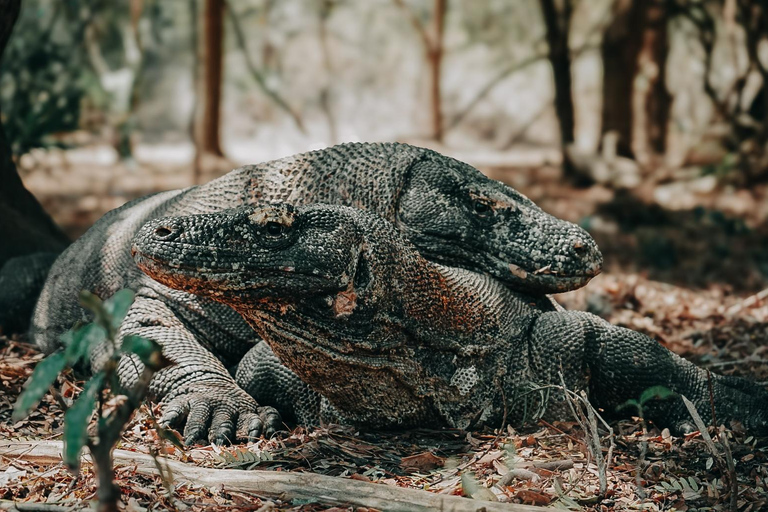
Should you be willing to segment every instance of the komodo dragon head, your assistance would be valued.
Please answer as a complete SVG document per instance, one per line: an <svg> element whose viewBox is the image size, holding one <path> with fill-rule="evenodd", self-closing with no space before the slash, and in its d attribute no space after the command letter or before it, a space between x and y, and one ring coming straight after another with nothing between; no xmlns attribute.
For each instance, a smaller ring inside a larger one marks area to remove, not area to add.
<svg viewBox="0 0 768 512"><path fill-rule="evenodd" d="M155 280L170 287L213 298L236 309L269 344L281 361L330 402L346 421L381 428L397 426L444 425L465 428L474 423L500 417L499 394L509 359L517 354L507 344L527 329L523 312L507 310L506 300L486 300L493 292L511 293L492 278L457 269L461 276L475 276L481 283L452 278L452 270L426 261L388 221L353 208L315 204L294 209L287 205L244 207L212 214L157 219L145 224L136 235L132 251L139 268ZM489 313L488 301L500 309Z"/></svg>
<svg viewBox="0 0 768 512"><path fill-rule="evenodd" d="M584 285L601 271L602 256L591 236L575 224L550 216L526 197L507 185L488 178L468 164L429 151L407 171L404 188L398 200L395 224L428 260L481 272L487 272L516 290L540 293L557 293L575 289Z"/></svg>

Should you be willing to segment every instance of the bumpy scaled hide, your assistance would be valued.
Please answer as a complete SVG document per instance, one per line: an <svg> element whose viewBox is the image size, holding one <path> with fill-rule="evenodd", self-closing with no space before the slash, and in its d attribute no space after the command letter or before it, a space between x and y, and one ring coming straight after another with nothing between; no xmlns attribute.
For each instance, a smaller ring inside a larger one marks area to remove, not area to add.
<svg viewBox="0 0 768 512"><path fill-rule="evenodd" d="M542 307L552 307L543 294L580 287L600 271L601 257L592 238L576 225L553 218L515 190L489 179L471 166L426 149L400 144L347 144L257 165L243 167L205 185L151 195L109 212L60 256L52 268L35 311L31 335L47 353L57 348L60 334L88 316L76 301L80 289L87 289L104 298L127 286L138 293L120 334L145 335L162 344L168 357L179 364L162 372L153 382L150 390L167 404L171 419L188 414L205 425L187 431L190 440L202 435L209 423L211 439L231 438L237 425L256 433L277 423L271 410L260 413L256 401L239 388L229 370L261 341L243 319L227 306L163 286L139 272L130 254L131 239L143 224L153 219L214 212L260 202L280 202L298 205L322 202L365 209L386 218L407 235L428 259L491 274L508 286L537 296ZM340 295L333 306L340 315L354 310L355 294ZM132 384L141 369L127 360L120 368L123 385ZM98 368L107 355L104 347L93 352L91 364Z"/></svg>
<svg viewBox="0 0 768 512"><path fill-rule="evenodd" d="M214 214L154 220L143 227L135 237L134 254L139 267L158 282L225 303L241 313L273 350L258 345L243 359L237 370L238 379L251 394L267 397L276 407L309 422L331 419L377 428L427 425L465 428L481 423L499 424L506 410L508 420L519 422L541 417L562 418L564 409L561 376L570 389L588 391L592 403L609 411L659 384L693 401L703 419L709 423L713 406L719 422L738 420L754 432L768 431L768 392L744 379L711 375L712 403L707 372L676 355L645 335L612 325L589 313L544 311L526 296L513 292L489 276L430 262L386 220L353 208L315 204L294 209L281 205L239 208ZM695 428L679 396L646 404L646 417L679 432Z"/></svg>

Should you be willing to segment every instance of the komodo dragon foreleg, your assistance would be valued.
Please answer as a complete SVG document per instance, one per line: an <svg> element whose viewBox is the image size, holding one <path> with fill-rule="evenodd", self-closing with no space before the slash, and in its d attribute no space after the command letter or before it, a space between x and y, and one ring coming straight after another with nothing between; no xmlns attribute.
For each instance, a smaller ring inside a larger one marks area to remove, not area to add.
<svg viewBox="0 0 768 512"><path fill-rule="evenodd" d="M530 353L535 354L531 361L532 373L547 382L559 383L559 371L566 375L587 375L590 399L594 405L612 413L630 399L638 399L646 389L656 386L664 386L676 394L666 399L652 400L643 406L645 417L678 433L686 433L697 429L679 394L692 401L704 422L711 425L713 408L719 425L737 419L750 431L765 432L768 428L768 393L758 385L743 379L711 373L678 356L644 334L611 324L590 313L572 311L544 313L537 319L530 338Z"/></svg>
<svg viewBox="0 0 768 512"><path fill-rule="evenodd" d="M239 388L221 360L212 354L225 354L220 341L231 343L236 338L230 328L238 323L225 321L227 316L236 315L230 309L215 303L207 303L187 294L172 291L173 301L158 292L159 287L150 285L138 288L136 299L126 315L119 334L121 339L128 335L142 336L162 344L164 355L175 364L159 372L151 382L149 391L152 396L161 400L165 405L160 423L165 426L180 424L186 420L183 437L188 445L207 436L209 442L222 443L232 442L236 437L236 432L243 432L249 437L257 437L263 434L270 435L280 428L282 423L279 414L271 407L262 407L246 392ZM121 385L129 389L135 385L143 367L136 357L122 357L118 367L118 375ZM92 363L95 368L102 366L105 353L103 344L92 353ZM252 332L244 322L240 322L252 337ZM194 315L196 322L186 321ZM200 322L200 316L208 319ZM220 325L214 325L217 318Z"/></svg>

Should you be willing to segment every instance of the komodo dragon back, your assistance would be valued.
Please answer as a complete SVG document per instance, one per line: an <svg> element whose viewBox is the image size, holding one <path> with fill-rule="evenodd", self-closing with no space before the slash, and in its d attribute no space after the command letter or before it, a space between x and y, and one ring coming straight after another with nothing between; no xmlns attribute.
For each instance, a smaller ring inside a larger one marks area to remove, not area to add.
<svg viewBox="0 0 768 512"><path fill-rule="evenodd" d="M318 202L350 206L374 212L398 224L429 258L493 274L513 288L521 288L534 293L548 293L580 287L599 271L602 259L592 238L577 226L546 214L525 197L505 185L487 178L470 166L432 151L404 144L386 143L357 143L342 145L261 164L241 167L207 184L140 198L108 213L60 256L53 266L42 292L33 319L32 336L47 353L58 347L58 336L78 321L86 320L86 313L77 303L77 292L86 289L105 297L130 284L140 275L130 257L130 240L143 223L158 217L209 213L256 202L283 202L298 205ZM473 208L489 208L488 212L476 213ZM492 215L490 208L498 208L498 215Z"/></svg>

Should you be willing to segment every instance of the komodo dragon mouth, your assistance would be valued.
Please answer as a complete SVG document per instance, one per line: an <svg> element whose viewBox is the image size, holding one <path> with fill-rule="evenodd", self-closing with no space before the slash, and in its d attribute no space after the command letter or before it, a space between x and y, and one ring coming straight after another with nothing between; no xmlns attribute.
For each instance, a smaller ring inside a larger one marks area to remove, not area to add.
<svg viewBox="0 0 768 512"><path fill-rule="evenodd" d="M316 285L326 287L330 286L339 287L338 280L332 277L295 271L292 267L255 269L246 267L238 268L205 268L177 263L154 257L133 245L131 254L140 270L148 275L153 279L167 286L178 287L181 282L187 291L199 293L208 290L212 282L218 283L216 292L207 294L219 295L225 291L242 292L270 287L272 280L266 279L260 283L252 278L256 276L271 277L278 275L284 275L294 279L298 278ZM245 276L251 278L246 281Z"/></svg>

